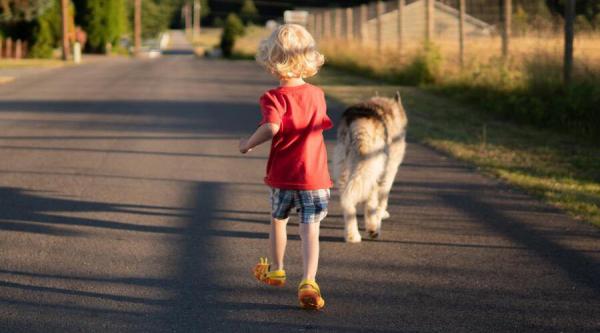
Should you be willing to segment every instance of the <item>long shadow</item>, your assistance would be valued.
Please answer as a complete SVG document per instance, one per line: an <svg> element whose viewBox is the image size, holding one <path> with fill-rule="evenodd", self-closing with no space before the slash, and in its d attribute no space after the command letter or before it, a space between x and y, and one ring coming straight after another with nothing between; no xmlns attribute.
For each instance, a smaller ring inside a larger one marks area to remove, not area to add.
<svg viewBox="0 0 600 333"><path fill-rule="evenodd" d="M494 205L486 203L482 198L470 193L441 193L437 195L448 205L457 208L495 232L504 236L521 246L527 248L541 258L561 268L569 277L572 282L579 286L591 289L597 297L600 296L600 262L599 262L577 250L568 248L547 237L543 231L539 231L529 226L525 221L521 221L517 218L506 215ZM599 234L589 236L599 239Z"/></svg>
<svg viewBox="0 0 600 333"><path fill-rule="evenodd" d="M125 284L135 286L154 287L169 288L173 281L168 279L141 277L96 277L74 276L70 276L59 274L52 274L36 273L21 271L0 269L0 274L3 274L11 276L20 276L30 278L37 278L51 280L65 280L74 281L95 282L121 284Z"/></svg>
<svg viewBox="0 0 600 333"><path fill-rule="evenodd" d="M168 132L181 134L188 133L196 134L200 133L209 137L219 133L230 137L235 134L248 133L253 129L252 124L258 124L261 116L256 104L224 101L175 101L153 100L79 100L75 101L37 100L33 101L25 100L0 100L0 115L5 112L32 113L42 114L49 113L54 113L66 115L102 115L103 119L65 120L55 120L41 119L35 120L35 126L43 125L59 129L81 129L115 131L121 131L130 133L141 132ZM120 118L111 119L110 116L120 116L122 115L134 116L133 121L124 121ZM160 116L161 121L146 121ZM218 118L214 115L218 111ZM18 122L20 119L12 119ZM252 112L248 110L257 110Z"/></svg>
<svg viewBox="0 0 600 333"><path fill-rule="evenodd" d="M263 156L229 155L220 154L198 153L168 152L162 151L145 151L131 150L109 149L78 148L52 147L14 146L0 145L0 150L22 150L39 151L62 152L72 152L95 153L108 153L115 154L138 155L151 155L173 157L197 157L212 158L235 159L246 159L265 160L268 158Z"/></svg>
<svg viewBox="0 0 600 333"><path fill-rule="evenodd" d="M167 56L171 56L194 55L194 51L191 49L171 49L169 50L165 50L161 51L162 54Z"/></svg>
<svg viewBox="0 0 600 333"><path fill-rule="evenodd" d="M124 135L80 136L75 136L71 135L65 136L26 136L20 135L0 136L0 139L5 140L34 140L49 141L47 140L68 141L74 140L81 141L114 140L125 140L140 141L144 140L151 141L185 141L196 140L200 141L211 140L234 140L239 139L239 136L217 135L219 136L211 135L182 135L184 136L176 135L130 135L122 134Z"/></svg>
<svg viewBox="0 0 600 333"><path fill-rule="evenodd" d="M224 191L222 184L209 182L195 184L194 192L190 199L193 210L191 217L187 219L186 229L183 234L184 240L181 244L177 262L178 270L176 277L176 296L173 303L165 315L170 331L197 332L206 331L224 320L222 310L217 306L218 292L217 277L211 272L211 263L214 259L216 249L210 247L211 229L214 223L214 212L223 201Z"/></svg>
<svg viewBox="0 0 600 333"><path fill-rule="evenodd" d="M185 217L189 213L174 213L150 212L116 204L82 201L59 198L44 197L14 188L0 187L0 230L6 230L68 236L75 236L86 235L87 232L69 229L70 226L82 226L117 230L169 234L180 234L183 230L177 227L156 226L127 223L86 218L56 215L57 212L91 212L114 213L123 213L154 216Z"/></svg>
<svg viewBox="0 0 600 333"><path fill-rule="evenodd" d="M0 288L13 288L25 291L33 291L41 293L56 293L65 295L87 297L97 298L103 300L107 300L139 304L167 306L169 301L157 299L157 300L146 298L135 297L102 293L82 291L61 288L37 286L11 282L0 281Z"/></svg>

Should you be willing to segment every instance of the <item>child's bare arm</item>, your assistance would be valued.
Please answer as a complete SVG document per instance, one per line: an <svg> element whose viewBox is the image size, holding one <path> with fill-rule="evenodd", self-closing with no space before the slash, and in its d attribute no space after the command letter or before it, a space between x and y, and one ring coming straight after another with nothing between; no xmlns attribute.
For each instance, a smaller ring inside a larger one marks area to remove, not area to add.
<svg viewBox="0 0 600 333"><path fill-rule="evenodd" d="M244 154L251 150L255 147L267 141L272 139L279 130L280 126L278 124L270 123L265 123L258 128L251 137L247 139L243 138L240 140L239 147L240 153Z"/></svg>

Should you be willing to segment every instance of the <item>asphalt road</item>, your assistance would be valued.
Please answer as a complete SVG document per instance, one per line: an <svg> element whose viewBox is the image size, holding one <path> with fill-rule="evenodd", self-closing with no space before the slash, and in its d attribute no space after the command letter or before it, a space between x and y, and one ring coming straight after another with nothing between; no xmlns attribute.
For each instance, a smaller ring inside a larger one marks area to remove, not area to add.
<svg viewBox="0 0 600 333"><path fill-rule="evenodd" d="M290 221L287 263L290 284L279 290L256 283L249 272L259 256L266 255L269 220L268 190L262 183L267 154L266 146L245 157L237 152L238 136L252 132L259 119L257 96L275 83L253 63L195 59L177 35L174 52L157 60L113 60L75 67L67 67L25 77L0 87L0 332L251 332L600 332L600 235L599 231L442 155L415 143L409 144L407 156L395 183L390 204L391 219L384 222L382 240L345 245L342 236L343 223L336 200L322 227L322 254L318 278L328 305L321 314L299 310L295 294L302 270L296 220ZM334 119L339 118L339 105L329 108ZM327 135L330 153L334 131Z"/></svg>

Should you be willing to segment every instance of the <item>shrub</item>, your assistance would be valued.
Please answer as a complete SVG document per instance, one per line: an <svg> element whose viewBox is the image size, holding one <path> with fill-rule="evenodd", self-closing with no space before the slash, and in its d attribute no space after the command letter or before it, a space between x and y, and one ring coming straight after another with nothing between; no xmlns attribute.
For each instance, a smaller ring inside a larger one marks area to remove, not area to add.
<svg viewBox="0 0 600 333"><path fill-rule="evenodd" d="M403 70L398 73L403 83L419 85L435 83L441 71L442 63L442 56L438 47L431 43L427 43L424 48L423 51L418 54L412 60Z"/></svg>
<svg viewBox="0 0 600 333"><path fill-rule="evenodd" d="M61 29L60 5L58 1L53 1L49 8L41 15L37 19L36 25L33 31L34 39L30 54L31 57L38 58L52 58L53 50L60 45Z"/></svg>
<svg viewBox="0 0 600 333"><path fill-rule="evenodd" d="M220 46L224 56L228 58L231 58L235 44L236 39L244 34L245 30L243 23L239 17L235 13L230 13L227 17L224 28L222 33L221 38Z"/></svg>

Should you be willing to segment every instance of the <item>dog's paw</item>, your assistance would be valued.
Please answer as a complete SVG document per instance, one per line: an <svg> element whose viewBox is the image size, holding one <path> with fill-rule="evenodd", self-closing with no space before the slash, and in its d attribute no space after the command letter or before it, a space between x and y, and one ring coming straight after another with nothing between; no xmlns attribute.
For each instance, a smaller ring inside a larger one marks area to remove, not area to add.
<svg viewBox="0 0 600 333"><path fill-rule="evenodd" d="M361 238L360 234L350 234L345 236L345 241L348 243L357 243L361 242L362 238Z"/></svg>
<svg viewBox="0 0 600 333"><path fill-rule="evenodd" d="M390 215L388 211L387 210L383 212L381 217L382 219L386 219L390 218Z"/></svg>
<svg viewBox="0 0 600 333"><path fill-rule="evenodd" d="M381 234L380 231L376 230L368 230L368 234L370 239L379 239Z"/></svg>

